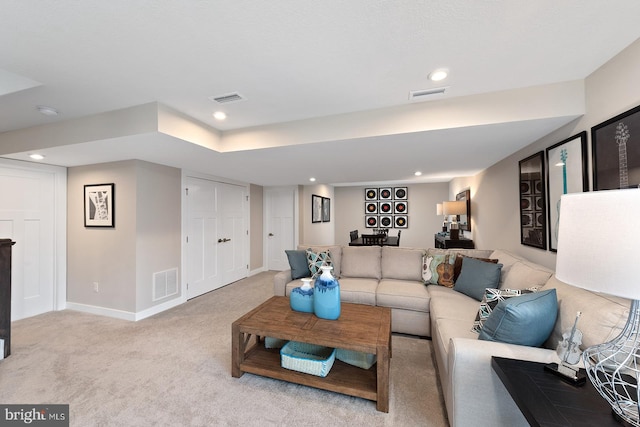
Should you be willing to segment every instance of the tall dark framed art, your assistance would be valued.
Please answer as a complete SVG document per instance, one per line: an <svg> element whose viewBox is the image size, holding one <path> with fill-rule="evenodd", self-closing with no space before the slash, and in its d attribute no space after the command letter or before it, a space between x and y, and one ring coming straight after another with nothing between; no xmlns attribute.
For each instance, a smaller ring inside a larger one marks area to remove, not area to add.
<svg viewBox="0 0 640 427"><path fill-rule="evenodd" d="M593 175L593 190L636 188L640 187L640 106L636 107L591 128Z"/></svg>
<svg viewBox="0 0 640 427"><path fill-rule="evenodd" d="M560 142L546 149L547 171L547 199L549 246L550 251L557 251L558 231L561 197L564 194L588 191L589 187L587 167L587 132L583 131Z"/></svg>
<svg viewBox="0 0 640 427"><path fill-rule="evenodd" d="M115 194L115 184L106 184L84 185L84 227L115 227L115 202L114 198Z"/></svg>
<svg viewBox="0 0 640 427"><path fill-rule="evenodd" d="M520 206L521 228L521 244L546 250L547 246L546 239L547 235L546 230L546 204L544 178L545 174L544 159L544 152L541 151L519 162L519 186Z"/></svg>
<svg viewBox="0 0 640 427"><path fill-rule="evenodd" d="M317 223L322 222L322 197L317 195L312 195L312 206L311 204L312 212L312 223Z"/></svg>
<svg viewBox="0 0 640 427"><path fill-rule="evenodd" d="M330 222L330 213L331 199L326 197L322 197L322 222Z"/></svg>

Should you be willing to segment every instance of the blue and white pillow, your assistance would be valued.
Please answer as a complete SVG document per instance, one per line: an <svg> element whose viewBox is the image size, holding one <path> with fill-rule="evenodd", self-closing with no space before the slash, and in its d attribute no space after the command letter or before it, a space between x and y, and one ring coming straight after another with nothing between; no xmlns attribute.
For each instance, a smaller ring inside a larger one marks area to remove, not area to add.
<svg viewBox="0 0 640 427"><path fill-rule="evenodd" d="M319 252L315 252L310 248L306 250L306 254L310 272L311 272L311 277L314 279L321 275L322 271L319 267L326 266L332 266L332 262L329 250Z"/></svg>

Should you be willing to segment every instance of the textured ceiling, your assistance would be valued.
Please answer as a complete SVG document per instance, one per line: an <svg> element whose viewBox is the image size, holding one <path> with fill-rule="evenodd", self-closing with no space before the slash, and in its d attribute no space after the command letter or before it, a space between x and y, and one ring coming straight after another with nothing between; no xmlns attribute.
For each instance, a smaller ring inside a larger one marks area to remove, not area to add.
<svg viewBox="0 0 640 427"><path fill-rule="evenodd" d="M351 0L347 1L173 1L139 0L85 1L56 0L24 1L0 0L0 69L36 85L0 96L0 132L13 131L153 102L163 104L222 132L240 132L257 127L330 117L371 110L407 107L409 91L447 86L446 93L426 101L435 105L443 100L583 79L640 36L640 2L633 0L603 2L594 0L537 1L509 0L480 1L456 0L414 1ZM492 156L479 156L478 163L438 174L445 181L456 173L474 173L542 136L573 117L551 117L549 123L540 123L540 133L523 126L523 138L492 148ZM266 154L302 161L321 148L343 151L352 160L362 158L362 145L338 145L338 139L311 147L272 147ZM232 177L262 184L302 184L307 170L295 175L266 171ZM387 176L375 178L337 170L327 182L368 182L372 180L402 180L408 175L401 158ZM405 144L412 157L421 155L416 135L381 136L375 143ZM217 106L208 97L239 92L244 101ZM180 164L151 152L144 159L186 168L200 167L186 159ZM428 82L427 74L438 67L450 68L450 77L443 83ZM460 141L475 144L489 143L505 129L497 124L494 129L483 129L484 140ZM123 142L112 153L117 159L140 154ZM57 118L44 117L35 110L36 105L54 106L61 113ZM70 166L79 147L57 148ZM234 163L235 170L252 156L235 154L224 161ZM229 114L226 122L217 122L210 115L219 108ZM443 129L436 137L444 142L449 138ZM426 160L422 169L439 166ZM100 162L87 155L83 162ZM458 142L461 131L450 136ZM211 152L211 162L221 156ZM6 157L21 157L4 152Z"/></svg>

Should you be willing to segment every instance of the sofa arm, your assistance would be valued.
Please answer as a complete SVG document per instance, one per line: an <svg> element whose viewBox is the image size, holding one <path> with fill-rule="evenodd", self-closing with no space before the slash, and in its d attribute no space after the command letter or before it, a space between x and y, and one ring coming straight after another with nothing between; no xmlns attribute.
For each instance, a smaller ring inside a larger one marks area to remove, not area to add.
<svg viewBox="0 0 640 427"><path fill-rule="evenodd" d="M491 361L492 356L546 363L559 361L555 351L542 348L538 348L466 338L452 338L449 343L448 362L448 384L446 400L449 420L452 427L463 426L495 426L499 425L520 426L525 426L529 425L497 375L492 368Z"/></svg>
<svg viewBox="0 0 640 427"><path fill-rule="evenodd" d="M277 273L274 277L274 296L286 296L286 285L293 280L290 268L289 270L284 270Z"/></svg>

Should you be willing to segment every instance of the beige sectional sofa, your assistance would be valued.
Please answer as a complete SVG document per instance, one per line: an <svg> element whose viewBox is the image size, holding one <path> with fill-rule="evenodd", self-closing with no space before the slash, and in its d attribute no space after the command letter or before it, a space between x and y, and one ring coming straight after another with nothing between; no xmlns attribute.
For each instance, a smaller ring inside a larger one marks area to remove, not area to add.
<svg viewBox="0 0 640 427"><path fill-rule="evenodd" d="M505 251L421 249L383 247L315 246L314 251L329 250L334 264L334 271L340 282L342 301L390 307L392 312L392 331L431 338L449 419L451 426L524 426L528 424L491 367L491 356L496 356L543 362L558 361L555 349L564 332L573 325L577 311L583 311L578 326L583 333L583 347L604 342L616 336L626 321L630 304L628 300L594 293L570 286L557 280L551 270ZM537 348L499 342L479 340L477 333L471 330L480 305L479 301L448 287L437 285L423 285L422 270L423 255L443 254L451 251L472 257L497 259L502 266L499 288L504 289L518 289L537 288L541 291L555 288L558 302L558 314L553 332L542 348ZM291 271L278 272L274 280L275 295L288 295L293 288L300 285L300 280L291 280Z"/></svg>

